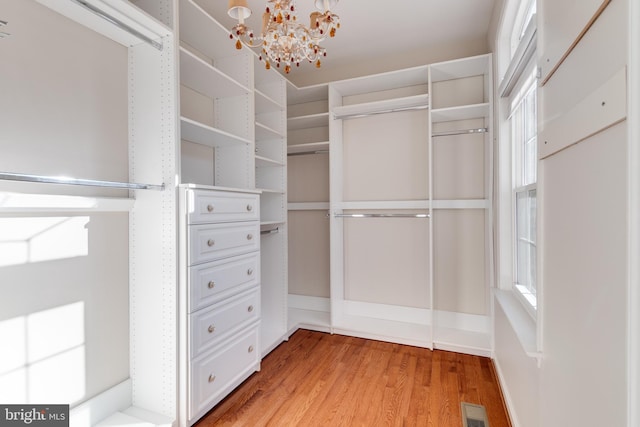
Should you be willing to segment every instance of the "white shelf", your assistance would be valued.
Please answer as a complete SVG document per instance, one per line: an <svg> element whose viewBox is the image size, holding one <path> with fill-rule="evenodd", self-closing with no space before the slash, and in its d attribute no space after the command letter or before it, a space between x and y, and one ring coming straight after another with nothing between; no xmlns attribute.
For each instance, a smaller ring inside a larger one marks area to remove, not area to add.
<svg viewBox="0 0 640 427"><path fill-rule="evenodd" d="M0 214L7 213L18 214L41 213L69 213L92 212L130 212L136 200L128 198L94 197L42 194L32 194L0 192Z"/></svg>
<svg viewBox="0 0 640 427"><path fill-rule="evenodd" d="M324 113L321 113L295 117L288 117L288 129L291 130L319 127L328 126L329 120L329 113L328 112Z"/></svg>
<svg viewBox="0 0 640 427"><path fill-rule="evenodd" d="M432 110L431 113L432 123L442 122L464 120L482 118L489 119L490 109L489 103L483 103L481 104L477 104L453 107L437 109Z"/></svg>
<svg viewBox="0 0 640 427"><path fill-rule="evenodd" d="M260 156L255 156L255 163L256 167L283 167L284 165L283 163L275 160Z"/></svg>
<svg viewBox="0 0 640 427"><path fill-rule="evenodd" d="M330 145L328 140L323 142L310 143L290 145L287 148L287 153L291 154L309 152L324 150L329 150Z"/></svg>
<svg viewBox="0 0 640 427"><path fill-rule="evenodd" d="M251 141L246 139L187 118L182 116L180 120L181 130L181 139L207 146L215 148L246 144L250 144Z"/></svg>
<svg viewBox="0 0 640 427"><path fill-rule="evenodd" d="M248 94L250 90L221 71L212 66L181 46L180 51L180 72L182 84L212 99L233 97Z"/></svg>
<svg viewBox="0 0 640 427"><path fill-rule="evenodd" d="M319 101L328 101L328 86L324 84L299 88L288 82L287 99L287 105L293 105Z"/></svg>
<svg viewBox="0 0 640 427"><path fill-rule="evenodd" d="M235 42L229 39L229 31L214 19L205 11L192 0L179 0L180 39L208 57L214 60L221 58L237 56L244 54L235 48Z"/></svg>
<svg viewBox="0 0 640 427"><path fill-rule="evenodd" d="M38 2L59 13L126 47L135 46L145 42L138 37L101 17L84 7L72 1L48 0L37 0ZM160 22L153 20L144 12L127 1L113 2L106 5L104 1L86 0L88 4L114 18L151 40L161 42L162 37L171 33L171 30L163 26Z"/></svg>
<svg viewBox="0 0 640 427"><path fill-rule="evenodd" d="M408 110L422 108L426 109L429 104L429 98L428 94L421 94L412 96L365 103L356 104L337 107L333 109L335 119L363 116L382 113Z"/></svg>
<svg viewBox="0 0 640 427"><path fill-rule="evenodd" d="M261 188L258 190L262 193L263 197L264 195L273 194L281 195L285 193L283 190L269 189L265 188Z"/></svg>
<svg viewBox="0 0 640 427"><path fill-rule="evenodd" d="M335 89L339 91L342 96L347 96L360 94L421 85L427 85L428 81L428 73L426 65L412 68L384 73L341 81L331 84Z"/></svg>
<svg viewBox="0 0 640 427"><path fill-rule="evenodd" d="M279 111L283 111L286 107L282 105L258 89L257 88L254 90L255 96L255 112L257 115L270 112Z"/></svg>
<svg viewBox="0 0 640 427"><path fill-rule="evenodd" d="M463 78L481 75L487 75L488 77L490 66L490 55L485 54L469 58L464 58L430 65L431 81L436 82Z"/></svg>
<svg viewBox="0 0 640 427"><path fill-rule="evenodd" d="M278 138L282 138L284 135L280 132L261 123L256 121L255 124L255 137L257 141L261 140L265 140Z"/></svg>
<svg viewBox="0 0 640 427"><path fill-rule="evenodd" d="M285 221L272 220L272 221L267 220L265 221L261 221L260 223L261 227L263 226L280 225L284 225L285 223Z"/></svg>

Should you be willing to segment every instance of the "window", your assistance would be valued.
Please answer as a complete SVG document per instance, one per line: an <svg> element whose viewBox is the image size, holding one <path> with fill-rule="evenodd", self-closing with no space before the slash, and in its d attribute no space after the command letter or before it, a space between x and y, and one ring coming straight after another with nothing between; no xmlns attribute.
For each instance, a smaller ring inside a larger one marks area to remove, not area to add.
<svg viewBox="0 0 640 427"><path fill-rule="evenodd" d="M533 310L537 308L536 288L537 248L536 242L537 224L536 184L537 180L537 109L535 67L529 66L526 74L521 77L522 83L520 90L516 92L511 104L511 114L510 118L512 151L513 155L513 169L514 231L515 276L514 285L516 291Z"/></svg>
<svg viewBox="0 0 640 427"><path fill-rule="evenodd" d="M511 228L506 222L502 222L500 254L501 276L507 279L500 286L504 289L510 287L532 317L537 318L538 301L537 252L537 92L536 65L536 0L507 0L506 14L500 32L498 57L505 74L499 86L500 94L503 99L500 105L500 151L507 154L500 157L500 218L511 218Z"/></svg>

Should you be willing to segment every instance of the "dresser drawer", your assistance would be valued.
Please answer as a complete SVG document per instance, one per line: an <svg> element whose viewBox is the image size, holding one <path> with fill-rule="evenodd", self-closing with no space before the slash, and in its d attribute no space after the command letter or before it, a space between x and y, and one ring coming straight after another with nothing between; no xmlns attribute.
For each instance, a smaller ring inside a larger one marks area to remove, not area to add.
<svg viewBox="0 0 640 427"><path fill-rule="evenodd" d="M252 222L248 223L218 224L199 225L189 226L189 264L192 265L259 250L260 238L259 222Z"/></svg>
<svg viewBox="0 0 640 427"><path fill-rule="evenodd" d="M260 206L258 194L251 194L224 192L217 191L195 190L188 192L188 220L190 224L220 222L245 221L259 220L260 216L259 208Z"/></svg>
<svg viewBox="0 0 640 427"><path fill-rule="evenodd" d="M191 357L195 357L203 353L221 340L227 337L229 333L242 328L258 320L260 316L260 296L259 287L221 302L212 306L198 311L190 315L190 337Z"/></svg>
<svg viewBox="0 0 640 427"><path fill-rule="evenodd" d="M222 299L250 288L257 285L260 280L260 258L257 252L251 253L195 266L189 268L189 309L190 313L212 304Z"/></svg>
<svg viewBox="0 0 640 427"><path fill-rule="evenodd" d="M231 341L213 351L193 360L190 381L190 387L191 393L189 418L192 418L203 411L208 410L234 388L248 375L259 367L259 350L258 332L259 324L239 334Z"/></svg>

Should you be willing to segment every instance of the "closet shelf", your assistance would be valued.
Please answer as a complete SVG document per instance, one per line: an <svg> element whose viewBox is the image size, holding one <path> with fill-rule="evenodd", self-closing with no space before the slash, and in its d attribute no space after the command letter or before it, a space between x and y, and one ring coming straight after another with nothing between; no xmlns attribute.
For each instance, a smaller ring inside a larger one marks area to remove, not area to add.
<svg viewBox="0 0 640 427"><path fill-rule="evenodd" d="M275 100L257 88L254 90L255 96L255 113L259 115L260 114L277 111L283 111L286 107Z"/></svg>
<svg viewBox="0 0 640 427"><path fill-rule="evenodd" d="M255 123L255 136L256 140L264 140L269 139L282 138L284 135L280 132L257 121Z"/></svg>
<svg viewBox="0 0 640 427"><path fill-rule="evenodd" d="M328 126L329 116L329 112L324 112L326 113L321 113L302 116L292 117L288 117L288 130L295 130L309 128Z"/></svg>
<svg viewBox="0 0 640 427"><path fill-rule="evenodd" d="M483 103L481 104L477 104L435 109L431 110L431 118L433 123L482 118L489 119L490 107L489 103Z"/></svg>
<svg viewBox="0 0 640 427"><path fill-rule="evenodd" d="M238 51L228 39L230 32L214 19L204 10L192 0L179 0L179 12L180 24L179 28L180 40L215 61L221 58L237 57L243 55L243 51ZM226 42L218 42L224 39Z"/></svg>
<svg viewBox="0 0 640 427"><path fill-rule="evenodd" d="M164 47L160 41L164 35L170 34L171 30L156 21L150 20L148 16L142 11L128 2L112 2L106 6L103 1L99 3L93 0L83 1L38 0L38 2L68 18L81 24L126 47L134 46L144 42L160 50Z"/></svg>
<svg viewBox="0 0 640 427"><path fill-rule="evenodd" d="M281 195L285 193L283 190L272 189L266 188L260 188L256 190L259 190L263 195L274 194Z"/></svg>
<svg viewBox="0 0 640 427"><path fill-rule="evenodd" d="M212 99L233 97L248 94L251 90L218 69L209 64L184 48L180 46L180 72L182 84Z"/></svg>
<svg viewBox="0 0 640 427"><path fill-rule="evenodd" d="M181 117L180 121L181 129L181 139L195 143L215 148L216 147L222 147L245 144L249 144L252 142L247 139L216 128L211 127L202 123L195 121L185 117Z"/></svg>
<svg viewBox="0 0 640 427"><path fill-rule="evenodd" d="M42 194L35 194L0 192L0 213L26 214L33 213L67 213L90 212L128 212L132 210L136 200L129 198L101 197L60 195Z"/></svg>
<svg viewBox="0 0 640 427"><path fill-rule="evenodd" d="M284 163L265 157L259 156L255 156L255 163L256 167L280 167L284 166Z"/></svg>
<svg viewBox="0 0 640 427"><path fill-rule="evenodd" d="M383 114L402 111L427 109L429 105L429 98L428 94L412 96L365 103L356 104L337 107L333 109L333 115L334 119L345 119L363 117L378 114Z"/></svg>
<svg viewBox="0 0 640 427"><path fill-rule="evenodd" d="M431 65L430 70L432 82L438 82L482 75L488 76L490 72L490 67L491 63L489 54L485 54L472 57L453 60Z"/></svg>
<svg viewBox="0 0 640 427"><path fill-rule="evenodd" d="M289 145L287 148L287 154L308 153L312 153L316 151L320 151L329 150L330 145L328 140L323 142L307 143L301 144Z"/></svg>
<svg viewBox="0 0 640 427"><path fill-rule="evenodd" d="M70 185L123 189L134 190L138 189L155 190L164 190L164 184L160 185L122 182L87 179L80 179L71 177L49 176L36 175L5 172L0 172L0 180L19 181L25 182Z"/></svg>

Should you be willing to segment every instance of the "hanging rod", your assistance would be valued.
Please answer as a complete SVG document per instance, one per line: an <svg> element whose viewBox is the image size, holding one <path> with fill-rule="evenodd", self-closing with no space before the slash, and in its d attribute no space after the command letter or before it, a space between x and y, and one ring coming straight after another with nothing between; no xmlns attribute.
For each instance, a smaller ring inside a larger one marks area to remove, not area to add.
<svg viewBox="0 0 640 427"><path fill-rule="evenodd" d="M150 45L157 49L161 51L163 50L163 45L156 41L143 34L116 18L97 8L91 4L84 0L71 0L75 3L83 7L96 15L101 18L107 21L121 29L129 33Z"/></svg>
<svg viewBox="0 0 640 427"><path fill-rule="evenodd" d="M85 179L80 179L65 177L59 177L32 175L15 173L0 172L0 180L5 180L29 182L57 184L87 186L113 188L130 189L164 190L164 184L160 185L105 181Z"/></svg>
<svg viewBox="0 0 640 427"><path fill-rule="evenodd" d="M488 128L474 128L472 129L458 130L438 132L433 133L432 136L433 137L451 136L456 135L473 134L484 133L488 132Z"/></svg>
<svg viewBox="0 0 640 427"><path fill-rule="evenodd" d="M312 151L306 151L302 152L288 153L287 156L296 156L303 155L320 154L329 153L329 150L316 150Z"/></svg>
<svg viewBox="0 0 640 427"><path fill-rule="evenodd" d="M268 230L263 230L259 233L262 235L273 234L279 233L279 227L276 227L276 228Z"/></svg>
<svg viewBox="0 0 640 427"><path fill-rule="evenodd" d="M334 113L334 119L338 120L343 119L360 118L365 117L382 114L415 110L421 110L428 109L428 105L420 105L416 106L387 109L365 113L337 114Z"/></svg>
<svg viewBox="0 0 640 427"><path fill-rule="evenodd" d="M338 213L332 215L337 218L429 218L432 216L429 214L373 214L369 213L361 214L336 214Z"/></svg>

